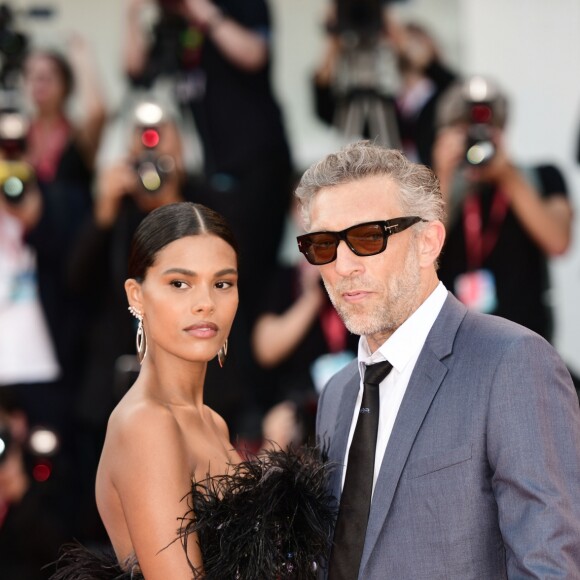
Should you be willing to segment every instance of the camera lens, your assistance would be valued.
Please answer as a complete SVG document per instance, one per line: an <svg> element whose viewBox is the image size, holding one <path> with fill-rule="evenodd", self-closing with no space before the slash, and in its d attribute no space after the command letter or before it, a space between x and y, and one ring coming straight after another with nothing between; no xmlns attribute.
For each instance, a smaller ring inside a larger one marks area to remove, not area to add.
<svg viewBox="0 0 580 580"><path fill-rule="evenodd" d="M24 191L24 184L20 178L13 176L6 179L2 186L3 193L9 202L15 203L19 202Z"/></svg>
<svg viewBox="0 0 580 580"><path fill-rule="evenodd" d="M161 187L161 177L155 164L151 161L143 161L138 168L138 173L143 187L149 192L155 192Z"/></svg>
<svg viewBox="0 0 580 580"><path fill-rule="evenodd" d="M495 153L495 146L489 141L482 141L472 145L467 149L466 156L467 161L472 165L480 165L490 160Z"/></svg>

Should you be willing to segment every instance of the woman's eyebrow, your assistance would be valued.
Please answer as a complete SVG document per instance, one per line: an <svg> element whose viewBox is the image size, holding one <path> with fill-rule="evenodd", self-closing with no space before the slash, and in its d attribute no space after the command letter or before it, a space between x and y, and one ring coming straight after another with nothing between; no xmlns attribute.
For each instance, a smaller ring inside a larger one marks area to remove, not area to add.
<svg viewBox="0 0 580 580"><path fill-rule="evenodd" d="M183 268L169 268L163 272L163 275L172 274L179 274L187 276L193 277L197 276L197 273L191 270ZM221 276L233 274L236 275L238 274L238 270L234 268L226 268L215 273L215 276Z"/></svg>

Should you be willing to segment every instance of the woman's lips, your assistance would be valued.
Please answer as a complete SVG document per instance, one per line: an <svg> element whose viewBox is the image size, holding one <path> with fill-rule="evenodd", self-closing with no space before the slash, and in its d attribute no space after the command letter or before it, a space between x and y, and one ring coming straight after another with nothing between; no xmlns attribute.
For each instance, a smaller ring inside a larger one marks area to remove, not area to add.
<svg viewBox="0 0 580 580"><path fill-rule="evenodd" d="M201 322L188 326L183 330L189 334L198 338L212 338L216 336L218 331L218 328L216 324L209 322Z"/></svg>

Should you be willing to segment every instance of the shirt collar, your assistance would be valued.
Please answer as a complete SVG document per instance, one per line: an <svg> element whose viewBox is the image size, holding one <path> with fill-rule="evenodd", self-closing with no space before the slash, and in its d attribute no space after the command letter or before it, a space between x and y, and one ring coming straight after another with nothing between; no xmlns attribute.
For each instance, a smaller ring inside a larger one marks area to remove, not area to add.
<svg viewBox="0 0 580 580"><path fill-rule="evenodd" d="M375 352L371 354L366 337L360 336L358 348L359 373L364 377L365 366L374 363L387 360L392 364L394 369L401 373L409 362L420 352L431 329L448 295L447 289L440 281L435 289L419 307Z"/></svg>

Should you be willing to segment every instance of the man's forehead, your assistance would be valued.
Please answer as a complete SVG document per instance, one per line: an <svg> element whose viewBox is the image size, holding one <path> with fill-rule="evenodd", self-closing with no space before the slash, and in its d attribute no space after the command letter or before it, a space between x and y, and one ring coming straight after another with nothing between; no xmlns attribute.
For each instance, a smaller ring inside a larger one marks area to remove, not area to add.
<svg viewBox="0 0 580 580"><path fill-rule="evenodd" d="M354 224L369 221L390 219L394 217L399 217L400 211L399 191L396 183L387 176L372 176L374 177L361 179L334 186L321 188L313 198L310 210L311 229L343 229Z"/></svg>

